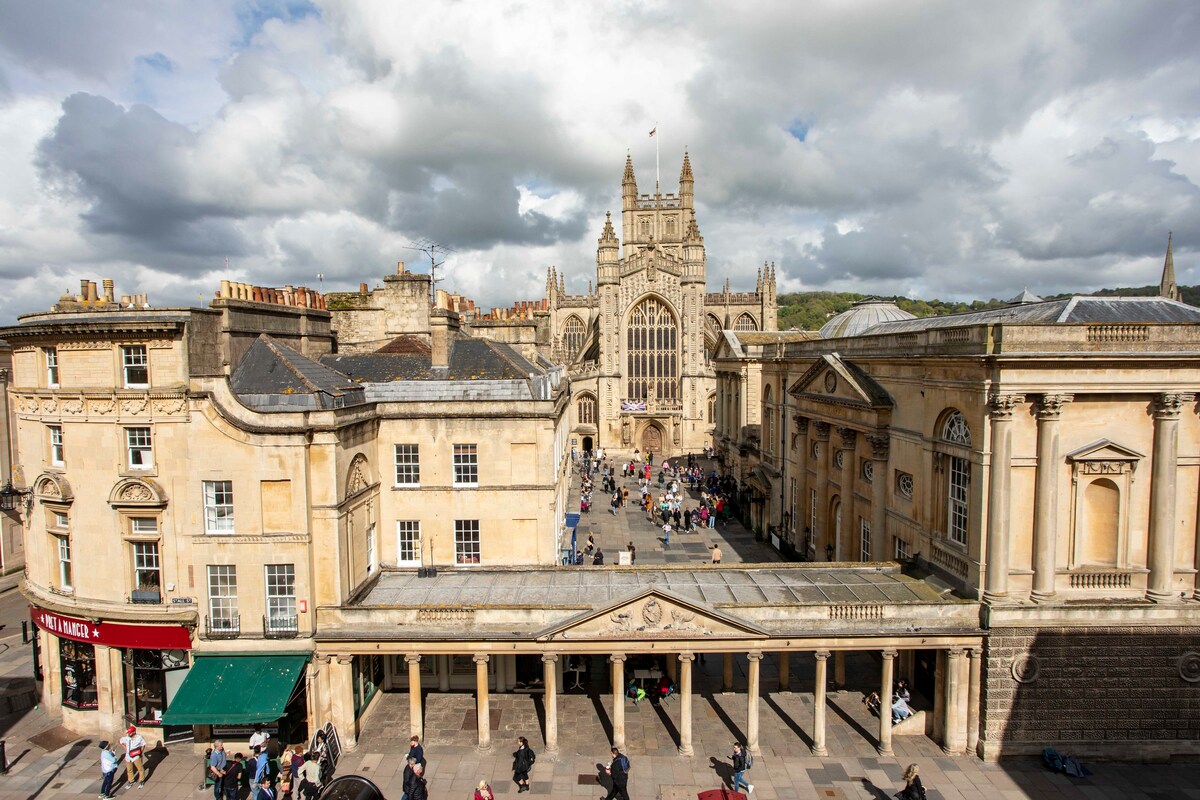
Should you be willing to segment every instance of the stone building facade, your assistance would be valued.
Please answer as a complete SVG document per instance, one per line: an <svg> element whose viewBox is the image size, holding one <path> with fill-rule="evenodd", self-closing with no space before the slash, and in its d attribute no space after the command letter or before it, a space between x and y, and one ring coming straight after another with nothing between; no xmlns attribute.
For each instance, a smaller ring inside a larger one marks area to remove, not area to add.
<svg viewBox="0 0 1200 800"><path fill-rule="evenodd" d="M1200 418L1195 398L1200 364L1200 310L1167 298L1073 298L953 316L883 322L853 337L786 342L782 335L729 336L715 359L719 389L717 437L723 454L749 489L758 520L781 549L812 561L901 561L980 601L986 637L979 709L978 753L988 759L1053 746L1076 753L1118 757L1194 753L1200 722L1200 674L1196 624Z"/></svg>
<svg viewBox="0 0 1200 800"><path fill-rule="evenodd" d="M577 450L598 448L631 453L635 449L667 455L701 451L711 443L714 418L715 384L709 356L722 330L771 331L778 327L775 267L764 263L753 292L732 292L727 280L720 291L708 292L706 249L695 215L695 181L689 157L685 153L677 193L640 194L631 158L627 158L623 179L619 238L610 214L598 239L595 282L585 294L567 294L564 276L552 268L547 271L546 297L487 314L472 313L464 317L463 327L473 335L513 344L532 359L533 353L567 368L571 382L572 440ZM429 298L429 276L409 273L402 267L378 289L329 296L339 347L347 351L374 349L396 333L403 320L422 313L422 292ZM445 297L437 305L449 306Z"/></svg>
<svg viewBox="0 0 1200 800"><path fill-rule="evenodd" d="M455 313L427 310L428 329L396 336L381 352L353 356L333 353L329 313L312 297L256 292L250 298L221 296L205 308L157 308L84 294L45 313L29 314L0 334L13 348L13 371L7 395L15 416L16 459L13 470L28 554L23 592L31 605L43 667L43 704L74 731L108 735L130 722L146 726L148 738L237 733L250 721L271 721L292 741L307 738L336 693L352 721L383 679L369 655L326 664L313 655L317 610L347 602L387 570L556 564L566 496L568 398L560 369L528 361L507 345L461 336ZM282 663L292 672L276 707L245 720L218 698L195 712L203 676L222 670L240 684ZM195 713L175 714L179 703Z"/></svg>

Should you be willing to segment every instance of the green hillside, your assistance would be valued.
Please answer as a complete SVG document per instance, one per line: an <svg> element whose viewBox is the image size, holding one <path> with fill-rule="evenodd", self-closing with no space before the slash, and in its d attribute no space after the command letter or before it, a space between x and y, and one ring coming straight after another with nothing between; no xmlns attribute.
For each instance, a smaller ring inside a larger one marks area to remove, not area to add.
<svg viewBox="0 0 1200 800"><path fill-rule="evenodd" d="M805 330L817 330L831 317L848 309L855 302L871 296L854 293L840 293L819 291L784 294L778 295L778 330L800 329ZM914 299L903 297L882 297L896 303L899 308L918 317L926 317L991 309L1007 305L1007 301L994 298L985 301L978 300L968 303L951 301ZM1091 294L1097 296L1152 296L1157 294L1158 286L1107 288ZM1180 291L1184 302L1200 307L1200 286L1181 286ZM1055 295L1045 299L1056 299L1071 295Z"/></svg>

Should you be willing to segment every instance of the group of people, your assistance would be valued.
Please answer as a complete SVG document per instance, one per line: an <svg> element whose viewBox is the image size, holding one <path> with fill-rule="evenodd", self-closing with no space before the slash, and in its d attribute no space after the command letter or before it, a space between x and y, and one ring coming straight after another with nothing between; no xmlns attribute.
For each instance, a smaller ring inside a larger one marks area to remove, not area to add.
<svg viewBox="0 0 1200 800"><path fill-rule="evenodd" d="M250 800L314 800L321 791L323 780L321 765L326 748L326 740L323 732L317 734L314 746L310 751L300 744L290 749L271 737L261 724L256 724L248 742L249 756L239 752L229 756L222 741L215 741L208 757L208 770L215 800L237 800L246 789Z"/></svg>
<svg viewBox="0 0 1200 800"><path fill-rule="evenodd" d="M119 757L109 741L102 741L99 745L101 752L100 764L102 775L102 782L99 798L114 798L113 787L118 769L119 760L124 763L127 787L136 785L140 788L144 788L148 777L146 767L146 742L134 725L130 725L118 742L124 751ZM135 784L135 773L138 780Z"/></svg>
<svg viewBox="0 0 1200 800"><path fill-rule="evenodd" d="M896 682L892 692L891 707L892 723L897 724L912 716L913 712L910 705L911 699L911 691L906 680L902 678ZM878 716L881 711L881 698L877 692L871 692L863 701L872 714Z"/></svg>

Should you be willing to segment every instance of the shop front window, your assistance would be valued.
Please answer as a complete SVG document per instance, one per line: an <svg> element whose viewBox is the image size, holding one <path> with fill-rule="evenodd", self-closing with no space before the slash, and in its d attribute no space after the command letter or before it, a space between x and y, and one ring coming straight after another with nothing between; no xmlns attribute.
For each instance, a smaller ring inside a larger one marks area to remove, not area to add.
<svg viewBox="0 0 1200 800"><path fill-rule="evenodd" d="M98 701L96 685L95 650L93 645L60 638L60 661L63 705L77 709L98 709Z"/></svg>
<svg viewBox="0 0 1200 800"><path fill-rule="evenodd" d="M167 707L168 695L168 672L189 667L187 653L182 650L150 650L135 649L124 651L126 698L126 713L134 718L138 725L161 725L161 718Z"/></svg>

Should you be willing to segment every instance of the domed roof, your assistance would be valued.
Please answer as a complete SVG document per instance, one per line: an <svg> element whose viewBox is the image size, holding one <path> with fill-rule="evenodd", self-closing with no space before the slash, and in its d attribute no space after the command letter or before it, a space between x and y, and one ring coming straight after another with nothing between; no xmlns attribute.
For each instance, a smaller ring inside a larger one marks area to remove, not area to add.
<svg viewBox="0 0 1200 800"><path fill-rule="evenodd" d="M898 308L894 302L875 298L868 298L854 303L851 308L835 316L820 328L820 335L824 338L838 338L856 336L881 323L902 320L914 319L915 316Z"/></svg>

